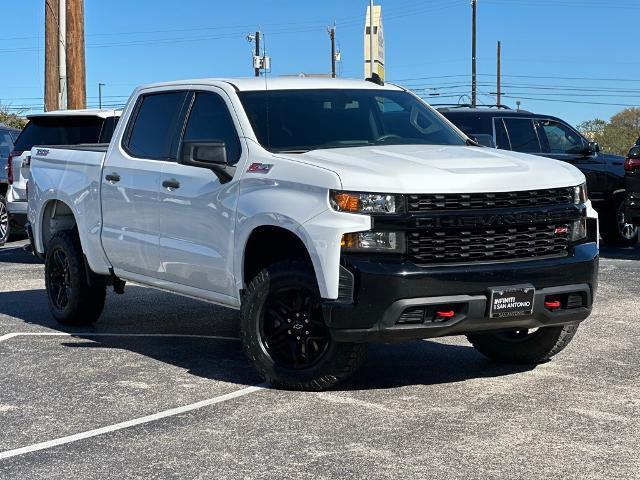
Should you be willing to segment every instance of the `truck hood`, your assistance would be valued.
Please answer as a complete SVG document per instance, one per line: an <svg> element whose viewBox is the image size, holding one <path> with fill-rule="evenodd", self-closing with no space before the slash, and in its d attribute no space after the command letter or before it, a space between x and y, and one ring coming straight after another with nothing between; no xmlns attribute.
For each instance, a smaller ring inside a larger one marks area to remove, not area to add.
<svg viewBox="0 0 640 480"><path fill-rule="evenodd" d="M293 160L332 170L340 177L343 189L348 190L397 193L472 193L529 190L574 186L585 182L585 177L579 170L567 163L541 157L488 148L457 146L402 145L396 146L362 147L314 150L303 154L287 156Z"/></svg>

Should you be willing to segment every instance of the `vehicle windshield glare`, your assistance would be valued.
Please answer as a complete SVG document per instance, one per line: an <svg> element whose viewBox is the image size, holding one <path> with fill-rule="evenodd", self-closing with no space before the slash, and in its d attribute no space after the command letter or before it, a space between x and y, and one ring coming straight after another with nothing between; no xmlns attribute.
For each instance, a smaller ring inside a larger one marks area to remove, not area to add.
<svg viewBox="0 0 640 480"><path fill-rule="evenodd" d="M260 144L269 151L276 152L303 153L311 150L318 149L389 145L465 145L466 139L450 126L435 112L413 95L403 91L368 89L334 89L306 90L239 91L239 96Z"/></svg>

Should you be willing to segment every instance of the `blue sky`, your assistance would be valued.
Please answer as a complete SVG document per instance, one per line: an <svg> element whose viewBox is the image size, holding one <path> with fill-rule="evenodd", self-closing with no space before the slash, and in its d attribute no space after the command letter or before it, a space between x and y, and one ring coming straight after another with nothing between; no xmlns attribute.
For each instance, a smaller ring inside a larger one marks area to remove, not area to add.
<svg viewBox="0 0 640 480"><path fill-rule="evenodd" d="M306 72L326 72L330 70L329 39L325 28L335 21L342 60L338 71L344 77L362 77L363 42L362 37L366 0L278 0L266 1L244 0L85 0L87 59L87 93L90 106L97 104L98 82L104 83L104 103L124 103L134 86L141 83L194 77L251 75L251 46L244 37L259 27L265 33L268 53L272 58L272 75ZM478 0L478 62L480 102L495 102L495 52L497 40L503 41L503 102L513 106L519 98L524 109L561 116L574 124L593 117L608 118L625 106L640 105L640 62L637 55L638 35L629 19L640 19L640 0ZM470 4L469 0L376 0L382 6L385 31L387 79L430 93L431 103L456 102L470 90ZM3 6L3 29L0 39L0 60L3 66L0 78L0 103L14 107L42 108L43 64L44 0L4 1Z"/></svg>

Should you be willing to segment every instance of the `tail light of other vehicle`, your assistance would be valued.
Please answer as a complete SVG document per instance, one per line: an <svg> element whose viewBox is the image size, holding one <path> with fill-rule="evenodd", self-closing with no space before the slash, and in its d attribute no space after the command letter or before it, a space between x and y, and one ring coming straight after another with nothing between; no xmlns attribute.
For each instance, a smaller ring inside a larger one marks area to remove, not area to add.
<svg viewBox="0 0 640 480"><path fill-rule="evenodd" d="M636 146L631 148L624 163L624 168L626 172L632 172L636 170L636 169L640 169L640 146Z"/></svg>
<svg viewBox="0 0 640 480"><path fill-rule="evenodd" d="M8 155L7 168L7 176L8 182L11 186L13 183L13 165L12 167L13 159L13 153L12 153Z"/></svg>
<svg viewBox="0 0 640 480"><path fill-rule="evenodd" d="M624 168L626 172L632 172L636 170L640 170L640 158L632 158L630 157L625 160L624 164Z"/></svg>

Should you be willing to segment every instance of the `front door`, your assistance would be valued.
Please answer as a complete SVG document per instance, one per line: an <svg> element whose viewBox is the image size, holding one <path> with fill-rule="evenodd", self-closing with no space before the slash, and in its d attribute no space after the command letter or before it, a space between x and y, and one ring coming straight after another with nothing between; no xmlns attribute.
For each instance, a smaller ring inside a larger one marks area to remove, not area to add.
<svg viewBox="0 0 640 480"><path fill-rule="evenodd" d="M545 156L570 163L582 171L585 175L590 196L594 198L602 198L608 189L606 170L606 163L600 159L596 152L590 152L588 143L581 135L565 124L551 119L538 120L539 131L543 146L543 151Z"/></svg>
<svg viewBox="0 0 640 480"><path fill-rule="evenodd" d="M103 226L102 237L103 247L117 274L127 277L126 272L158 279L162 276L159 249L159 194L162 162L177 158L174 146L179 119L184 116L184 108L188 93L184 91L170 91L140 96L132 113L122 143L112 147L103 170L102 191Z"/></svg>
<svg viewBox="0 0 640 480"><path fill-rule="evenodd" d="M230 296L237 296L233 275L233 247L235 216L238 193L236 180L219 179L213 170L168 161L162 163L160 198L160 255L165 278L169 282ZM208 91L191 92L187 120L179 150L183 142L225 142L228 164L234 167L243 155L238 133L239 126L232 112L228 98L222 91L214 88Z"/></svg>

